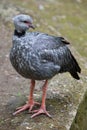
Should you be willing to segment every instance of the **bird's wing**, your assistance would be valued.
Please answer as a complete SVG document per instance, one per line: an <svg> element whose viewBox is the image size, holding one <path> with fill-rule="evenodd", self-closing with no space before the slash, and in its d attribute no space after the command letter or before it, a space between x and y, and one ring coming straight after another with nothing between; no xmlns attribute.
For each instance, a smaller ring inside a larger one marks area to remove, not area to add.
<svg viewBox="0 0 87 130"><path fill-rule="evenodd" d="M71 53L67 46L61 46L56 49L50 49L52 50L47 49L43 50L40 55L41 57L41 61L47 63L51 62L52 64L53 62L53 68L55 66L59 66L59 68L60 68L58 72L62 73L63 72L67 72L67 71L71 73L71 74L74 78L79 79L79 77L77 73L78 72L82 71L81 70L76 60Z"/></svg>
<svg viewBox="0 0 87 130"><path fill-rule="evenodd" d="M59 65L62 69L64 65L65 68L67 64L68 65L69 60L69 56L68 52L69 54L68 50L69 51L66 46L60 47L62 46L59 47L55 49L46 49L41 51L40 53L41 61L46 63L47 61L47 63L51 62L55 65Z"/></svg>
<svg viewBox="0 0 87 130"><path fill-rule="evenodd" d="M79 77L77 73L77 72L81 72L81 70L76 60L67 46L68 43L69 45L69 42L62 37L58 37L52 36L45 34L39 34L34 44L34 48L35 52L37 49L40 61L41 62L47 66L48 67L50 63L51 66L49 68L54 69L58 72L62 73L63 72L68 72L66 71L70 72L70 73L74 78L79 79Z"/></svg>
<svg viewBox="0 0 87 130"><path fill-rule="evenodd" d="M46 49L44 48L55 49L61 47L59 46L64 46L71 43L69 43L69 42L62 37L58 37L50 35L43 33L38 33L37 36L35 32L35 39L33 39L34 41L34 47L37 49Z"/></svg>
<svg viewBox="0 0 87 130"><path fill-rule="evenodd" d="M54 62L52 63L61 65L59 64L61 60L61 63L65 57L67 60L67 55L69 52L69 50L67 46L66 45L70 43L62 37L57 37L42 33L42 34L40 33L37 37L37 38L34 43L34 47L33 49L38 52L40 56L42 61L44 60L44 61L46 60L48 62Z"/></svg>

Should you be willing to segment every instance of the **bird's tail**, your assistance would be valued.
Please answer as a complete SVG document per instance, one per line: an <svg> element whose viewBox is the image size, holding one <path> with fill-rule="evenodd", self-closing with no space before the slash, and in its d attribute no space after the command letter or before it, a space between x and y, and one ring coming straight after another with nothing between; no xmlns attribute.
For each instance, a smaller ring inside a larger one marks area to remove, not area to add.
<svg viewBox="0 0 87 130"><path fill-rule="evenodd" d="M70 72L70 73L72 76L74 78L78 80L81 78L79 77L78 73L73 71L74 72Z"/></svg>
<svg viewBox="0 0 87 130"><path fill-rule="evenodd" d="M78 76L78 72L81 73L81 69L78 64L76 60L73 56L74 55L70 55L72 56L72 66L73 66L71 70L69 71L72 76L73 77L78 80L80 79L79 74Z"/></svg>

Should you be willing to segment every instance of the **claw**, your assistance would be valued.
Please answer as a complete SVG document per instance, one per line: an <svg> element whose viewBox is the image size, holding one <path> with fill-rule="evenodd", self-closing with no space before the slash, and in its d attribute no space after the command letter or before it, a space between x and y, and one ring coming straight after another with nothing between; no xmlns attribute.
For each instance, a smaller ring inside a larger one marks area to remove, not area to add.
<svg viewBox="0 0 87 130"><path fill-rule="evenodd" d="M23 111L28 109L30 106L29 104L25 104L25 105L18 108L17 107L17 111L12 114L15 115Z"/></svg>
<svg viewBox="0 0 87 130"><path fill-rule="evenodd" d="M35 104L38 105L40 105L40 103L36 102L31 102L33 103L28 103L20 107L16 108L17 111L12 114L15 115L19 113L28 109L29 109L29 112L32 110Z"/></svg>
<svg viewBox="0 0 87 130"><path fill-rule="evenodd" d="M31 111L36 113L32 115L31 118L35 117L41 114L44 114L51 118L53 117L45 110L47 109L41 108L38 110Z"/></svg>

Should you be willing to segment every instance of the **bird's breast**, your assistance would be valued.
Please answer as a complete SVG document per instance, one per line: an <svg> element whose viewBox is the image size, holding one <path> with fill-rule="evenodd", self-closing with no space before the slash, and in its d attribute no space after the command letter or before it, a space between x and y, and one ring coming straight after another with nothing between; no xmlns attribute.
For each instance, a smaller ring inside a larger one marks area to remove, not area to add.
<svg viewBox="0 0 87 130"><path fill-rule="evenodd" d="M31 48L30 48L27 46L13 46L10 52L10 60L12 64L12 65L18 73L27 78L30 78L34 76L34 73L35 75L38 68L39 70L39 64L40 66L39 59L36 52Z"/></svg>

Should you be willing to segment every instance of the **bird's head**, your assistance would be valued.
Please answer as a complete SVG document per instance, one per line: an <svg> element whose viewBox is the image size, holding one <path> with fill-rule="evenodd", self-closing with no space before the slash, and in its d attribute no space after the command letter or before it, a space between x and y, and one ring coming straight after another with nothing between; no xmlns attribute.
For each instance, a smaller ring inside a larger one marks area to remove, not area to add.
<svg viewBox="0 0 87 130"><path fill-rule="evenodd" d="M30 28L36 29L35 28L33 25L33 21L31 17L28 15L20 14L18 15L17 15L14 17L13 18L14 25L16 30L19 32L25 31L29 29Z"/></svg>

